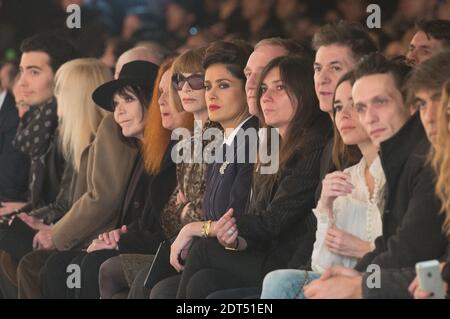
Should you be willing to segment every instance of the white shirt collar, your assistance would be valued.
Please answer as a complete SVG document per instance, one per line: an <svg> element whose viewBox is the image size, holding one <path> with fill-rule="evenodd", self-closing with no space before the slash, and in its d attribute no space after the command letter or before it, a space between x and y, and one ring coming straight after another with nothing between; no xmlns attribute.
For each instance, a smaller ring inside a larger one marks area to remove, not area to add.
<svg viewBox="0 0 450 319"><path fill-rule="evenodd" d="M229 146L231 145L234 139L234 138L239 130L252 116L250 116L242 122L235 128L233 130L228 136L226 139L224 134L224 143L225 143Z"/></svg>
<svg viewBox="0 0 450 319"><path fill-rule="evenodd" d="M4 101L6 97L7 91L5 90L1 92L0 93L0 109L2 108Z"/></svg>

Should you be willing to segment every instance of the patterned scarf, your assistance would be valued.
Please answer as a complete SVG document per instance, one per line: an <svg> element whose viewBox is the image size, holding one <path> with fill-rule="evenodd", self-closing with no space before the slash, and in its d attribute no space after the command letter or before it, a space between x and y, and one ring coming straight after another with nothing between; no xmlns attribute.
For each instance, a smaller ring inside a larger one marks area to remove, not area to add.
<svg viewBox="0 0 450 319"><path fill-rule="evenodd" d="M18 150L30 156L31 160L29 187L29 198L33 206L39 201L39 196L44 179L45 167L45 155L49 152L49 147L53 140L58 123L56 108L56 99L52 97L41 105L33 106L30 109L22 118L17 129L16 135L13 141L13 146Z"/></svg>

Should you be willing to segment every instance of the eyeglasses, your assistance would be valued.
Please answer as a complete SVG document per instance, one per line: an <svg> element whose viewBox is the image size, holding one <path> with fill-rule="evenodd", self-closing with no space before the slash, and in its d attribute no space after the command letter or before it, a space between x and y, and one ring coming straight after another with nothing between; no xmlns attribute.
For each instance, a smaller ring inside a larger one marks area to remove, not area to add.
<svg viewBox="0 0 450 319"><path fill-rule="evenodd" d="M185 83L188 82L189 85L192 90L200 90L205 88L204 83L204 75L200 74L193 74L187 77L185 77L181 74L174 74L172 77L172 84L176 90L181 91Z"/></svg>

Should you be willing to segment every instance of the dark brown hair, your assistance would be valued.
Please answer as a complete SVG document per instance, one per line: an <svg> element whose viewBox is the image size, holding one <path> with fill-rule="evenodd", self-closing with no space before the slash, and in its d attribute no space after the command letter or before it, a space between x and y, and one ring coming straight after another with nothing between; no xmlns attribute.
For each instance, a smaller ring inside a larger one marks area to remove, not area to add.
<svg viewBox="0 0 450 319"><path fill-rule="evenodd" d="M279 166L280 164L280 172L288 166L295 153L307 143L311 134L319 127L326 126L331 127L330 119L328 115L320 110L319 106L319 102L315 93L313 78L314 73L312 60L306 57L294 56L284 56L273 59L262 71L258 85L256 98L258 111L262 114L261 104L260 101L263 94L261 86L269 72L275 68L279 69L281 80L286 87L287 94L293 102L295 99L298 103L293 117L288 127L285 138L281 141Z"/></svg>
<svg viewBox="0 0 450 319"><path fill-rule="evenodd" d="M205 71L210 66L214 64L225 64L227 70L235 77L244 81L245 84L246 79L244 71L248 59L254 48L247 42L241 40L225 41L220 40L214 42L206 49L206 53L203 62L203 67Z"/></svg>
<svg viewBox="0 0 450 319"><path fill-rule="evenodd" d="M446 51L439 53L414 68L406 84L408 92L407 101L408 105L412 104L416 92L423 89L440 91L443 85L450 77L450 51Z"/></svg>
<svg viewBox="0 0 450 319"><path fill-rule="evenodd" d="M411 70L410 66L406 64L404 60L389 60L379 53L372 53L361 60L356 66L354 70L354 80L355 82L359 79L365 76L373 75L378 74L388 74L392 75L395 84L397 88L402 94L404 101L406 101L406 82L408 77Z"/></svg>
<svg viewBox="0 0 450 319"><path fill-rule="evenodd" d="M428 36L426 37L431 37L441 42L444 47L450 47L450 21L446 20L429 20L431 21L419 20L415 25L418 31L424 32Z"/></svg>
<svg viewBox="0 0 450 319"><path fill-rule="evenodd" d="M58 70L60 66L66 62L74 59L78 57L78 53L76 48L73 43L68 40L58 33L50 32L42 32L25 39L21 44L20 49L22 53L35 52L45 52L49 57L49 64L54 73Z"/></svg>
<svg viewBox="0 0 450 319"><path fill-rule="evenodd" d="M373 52L377 51L377 47L375 43L368 33L363 29L361 25L344 21L341 21L333 24L328 24L319 29L314 35L312 42L313 49L317 50L322 46L335 45L339 45L348 47L352 53L352 57L356 63L364 56Z"/></svg>

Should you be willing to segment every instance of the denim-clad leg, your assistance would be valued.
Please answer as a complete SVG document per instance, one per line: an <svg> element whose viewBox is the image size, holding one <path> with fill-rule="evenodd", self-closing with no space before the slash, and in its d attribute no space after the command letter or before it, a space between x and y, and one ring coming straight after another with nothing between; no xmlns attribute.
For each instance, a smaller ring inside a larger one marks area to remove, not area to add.
<svg viewBox="0 0 450 319"><path fill-rule="evenodd" d="M303 286L316 279L321 278L319 273L301 270L291 269L282 269L280 270L272 271L265 276L263 283L263 288L261 296L261 299L305 299L303 292Z"/></svg>

